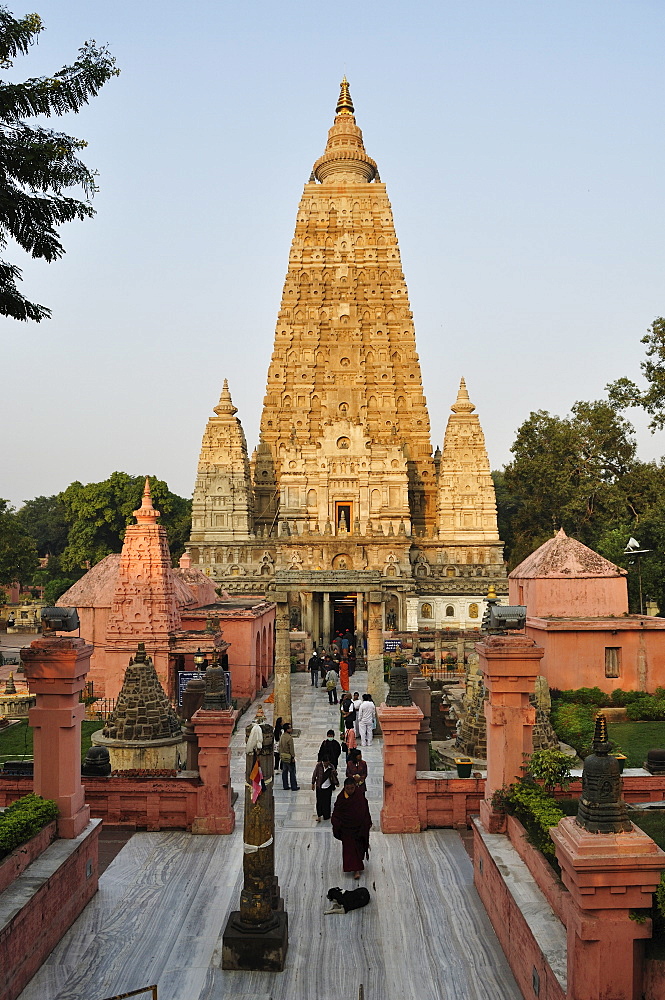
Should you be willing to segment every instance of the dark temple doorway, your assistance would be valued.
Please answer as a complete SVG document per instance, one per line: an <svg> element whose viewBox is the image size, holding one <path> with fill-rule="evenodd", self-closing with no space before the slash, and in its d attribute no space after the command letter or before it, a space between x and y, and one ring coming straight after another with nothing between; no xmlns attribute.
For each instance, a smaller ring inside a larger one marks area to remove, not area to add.
<svg viewBox="0 0 665 1000"><path fill-rule="evenodd" d="M333 638L339 633L343 634L348 631L353 636L355 636L355 623L356 601L355 596L340 595L333 598Z"/></svg>

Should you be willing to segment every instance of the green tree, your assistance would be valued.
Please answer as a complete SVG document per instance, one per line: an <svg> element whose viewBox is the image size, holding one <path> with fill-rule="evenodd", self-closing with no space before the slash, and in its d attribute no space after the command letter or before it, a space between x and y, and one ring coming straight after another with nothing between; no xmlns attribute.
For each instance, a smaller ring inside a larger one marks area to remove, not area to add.
<svg viewBox="0 0 665 1000"><path fill-rule="evenodd" d="M652 432L665 426L665 319L661 317L655 319L647 333L640 341L646 345L646 358L640 366L649 388L642 390L631 380L624 377L607 386L610 402L620 409L631 407L640 407L653 417L649 425Z"/></svg>
<svg viewBox="0 0 665 1000"><path fill-rule="evenodd" d="M10 584L17 582L24 584L30 582L33 574L38 565L38 559L36 547L34 540L26 534L17 519L16 514L7 501L0 499L0 584Z"/></svg>
<svg viewBox="0 0 665 1000"><path fill-rule="evenodd" d="M497 497L501 518L510 520L511 546L507 556L512 567L561 527L587 544L591 544L602 525L621 518L625 510L625 499L617 485L635 463L635 441L633 427L604 401L574 403L569 417L561 418L544 411L533 412L520 427L511 450L514 457L504 471Z"/></svg>
<svg viewBox="0 0 665 1000"><path fill-rule="evenodd" d="M42 126L28 127L26 119L76 112L93 97L110 77L118 74L114 59L105 48L88 41L79 50L78 59L50 76L32 78L18 84L0 81L0 249L5 250L9 237L33 257L52 262L65 253L57 232L58 225L77 219L84 219L95 214L89 201L95 191L95 173L78 158L78 152L87 145L84 141ZM3 5L0 9L0 68L10 68L17 54L25 55L44 27L38 14L29 14L17 20ZM21 269L6 261L0 261L0 314L19 320L39 321L50 316L50 309L25 299L15 284L21 280ZM66 194L71 188L80 188L85 196L84 202Z"/></svg>
<svg viewBox="0 0 665 1000"><path fill-rule="evenodd" d="M63 552L67 544L69 528L66 516L66 509L60 494L48 497L40 496L26 502L16 513L17 520L24 530L28 534L35 540L39 557L51 557L59 555Z"/></svg>
<svg viewBox="0 0 665 1000"><path fill-rule="evenodd" d="M59 560L64 571L77 570L88 564L92 566L111 552L120 552L127 524L133 523L133 511L140 507L145 478L130 476L123 472L115 472L103 482L84 485L77 481L71 484L61 495L70 527L67 546ZM173 560L182 555L191 527L191 502L172 493L164 481L149 477L154 506L161 512L161 522L166 529Z"/></svg>

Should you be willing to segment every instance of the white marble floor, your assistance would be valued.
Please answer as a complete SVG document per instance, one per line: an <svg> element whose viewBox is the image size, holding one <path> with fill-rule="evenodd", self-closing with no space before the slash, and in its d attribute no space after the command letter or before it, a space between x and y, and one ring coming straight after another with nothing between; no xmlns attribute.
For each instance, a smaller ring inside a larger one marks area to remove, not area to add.
<svg viewBox="0 0 665 1000"><path fill-rule="evenodd" d="M384 836L378 831L382 775L380 740L363 752L369 767L368 795L374 823L370 860L361 883L371 889L371 905L347 915L324 915L326 890L332 886L353 887L354 883L341 872L341 846L332 837L329 823L316 824L310 780L317 749L328 728L337 726L338 712L321 689L313 689L306 674L293 676L294 723L303 733L296 743L300 792L287 792L276 782L276 865L289 919L289 950L285 972L276 974L221 971L221 937L229 911L238 907L241 884L241 813L233 836L199 837L180 832L135 834L100 879L100 891L21 995L21 1000L99 1000L156 982L161 1000L356 1000L361 982L366 1000L516 1000L521 996L472 883L472 865L456 832L448 830L428 831L420 835ZM256 714L253 705L233 739L233 775L235 788L242 791L244 724ZM354 687L362 691L367 674L357 673Z"/></svg>

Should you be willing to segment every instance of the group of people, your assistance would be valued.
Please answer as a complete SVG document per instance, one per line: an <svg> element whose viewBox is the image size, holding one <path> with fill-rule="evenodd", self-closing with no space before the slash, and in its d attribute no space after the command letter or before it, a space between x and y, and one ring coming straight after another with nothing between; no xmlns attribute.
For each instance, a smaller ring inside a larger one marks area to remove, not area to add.
<svg viewBox="0 0 665 1000"><path fill-rule="evenodd" d="M333 836L342 842L344 871L352 874L354 879L359 879L364 868L364 858L368 856L371 819L366 797L367 765L356 742L359 736L362 746L370 746L376 716L374 704L369 694L351 694L345 691L340 702L340 740L333 729L329 729L319 748L311 782L312 789L316 794L316 822L331 820ZM275 721L275 770L281 769L283 790L298 791L297 781L295 747L290 724L279 717ZM338 770L341 753L345 753L346 768L343 784L332 809L332 792L341 785Z"/></svg>
<svg viewBox="0 0 665 1000"><path fill-rule="evenodd" d="M358 748L347 751L346 775L343 786L331 811L332 792L339 784L338 765L343 745L336 739L334 730L329 730L319 749L317 762L312 775L312 789L316 794L316 822L331 819L333 836L342 842L344 872L351 872L355 880L359 879L364 868L364 859L369 854L369 832L372 824L366 797L367 766Z"/></svg>
<svg viewBox="0 0 665 1000"><path fill-rule="evenodd" d="M343 692L349 688L349 678L354 674L356 667L356 657L352 634L348 632L343 635L339 633L332 642L328 652L324 649L314 650L308 662L308 669L310 673L312 686L318 687L320 678L322 688L327 690L330 704L337 704L337 685L340 684Z"/></svg>

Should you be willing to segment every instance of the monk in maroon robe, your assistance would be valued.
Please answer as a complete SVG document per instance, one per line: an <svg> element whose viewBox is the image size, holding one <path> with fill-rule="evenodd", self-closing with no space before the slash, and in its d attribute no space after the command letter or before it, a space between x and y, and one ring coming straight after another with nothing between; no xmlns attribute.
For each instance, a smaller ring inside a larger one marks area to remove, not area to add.
<svg viewBox="0 0 665 1000"><path fill-rule="evenodd" d="M336 800L331 819L333 836L342 842L343 854L343 871L352 872L355 879L359 879L364 867L363 859L369 856L369 834L372 823L366 798L357 788L354 778L346 778L343 788Z"/></svg>

